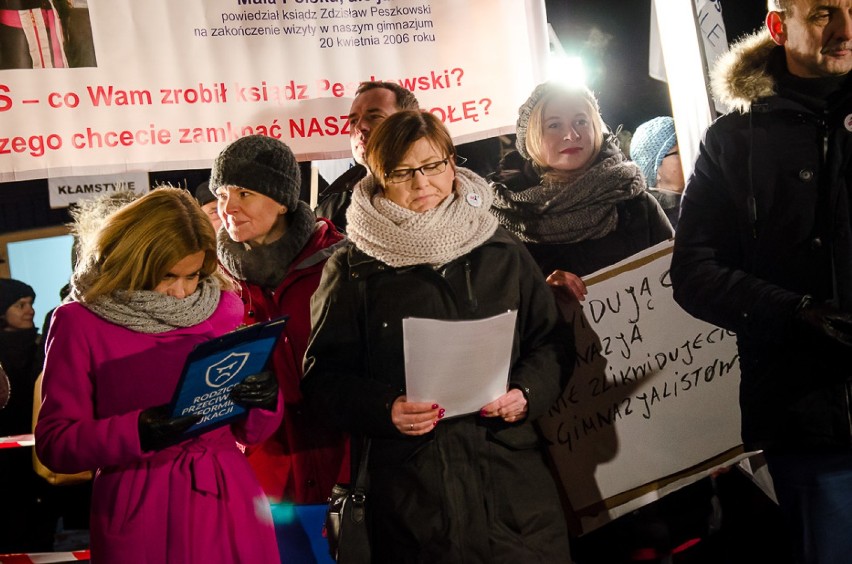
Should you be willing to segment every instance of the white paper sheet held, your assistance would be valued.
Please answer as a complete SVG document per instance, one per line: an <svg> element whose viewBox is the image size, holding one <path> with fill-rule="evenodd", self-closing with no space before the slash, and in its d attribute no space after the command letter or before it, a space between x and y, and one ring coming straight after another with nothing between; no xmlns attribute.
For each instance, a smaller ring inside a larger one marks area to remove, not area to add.
<svg viewBox="0 0 852 564"><path fill-rule="evenodd" d="M445 411L445 418L479 411L483 407L506 392L517 311L509 312L481 320L451 321L416 318L403 318L403 327L407 401L417 402L428 401L438 403Z"/></svg>

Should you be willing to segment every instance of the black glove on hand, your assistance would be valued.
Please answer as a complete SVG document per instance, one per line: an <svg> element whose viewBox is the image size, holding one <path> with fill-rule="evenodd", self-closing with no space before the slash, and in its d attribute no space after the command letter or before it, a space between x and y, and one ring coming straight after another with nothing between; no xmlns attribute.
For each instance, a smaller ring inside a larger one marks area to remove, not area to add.
<svg viewBox="0 0 852 564"><path fill-rule="evenodd" d="M831 339L847 346L852 346L852 315L841 311L829 303L814 303L805 298L797 310L797 319Z"/></svg>
<svg viewBox="0 0 852 564"><path fill-rule="evenodd" d="M279 385L277 379L271 371L265 371L247 377L233 388L230 393L230 399L235 403L245 408L260 407L272 411L276 409Z"/></svg>
<svg viewBox="0 0 852 564"><path fill-rule="evenodd" d="M138 421L138 428L141 447L143 451L157 451L180 442L182 433L200 420L202 416L195 414L172 418L169 415L169 409L167 405L161 405L141 411Z"/></svg>

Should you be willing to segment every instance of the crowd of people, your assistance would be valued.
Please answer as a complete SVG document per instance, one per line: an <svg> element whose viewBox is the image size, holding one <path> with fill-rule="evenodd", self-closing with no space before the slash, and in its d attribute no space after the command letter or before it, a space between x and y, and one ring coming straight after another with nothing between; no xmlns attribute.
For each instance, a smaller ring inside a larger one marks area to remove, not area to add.
<svg viewBox="0 0 852 564"><path fill-rule="evenodd" d="M845 563L852 552L852 379L844 372L852 359L852 230L850 156L852 152L852 5L849 0L770 0L765 29L741 39L713 69L713 93L733 109L706 130L692 174L685 180L673 118L659 115L638 126L626 151L605 121L592 90L547 81L535 87L518 111L514 149L501 154L495 171L467 169L446 125L421 107L413 93L391 82L366 82L357 90L349 115L353 167L325 188L314 210L303 199L303 171L287 144L263 135L244 136L225 147L211 165L210 178L193 191L165 186L125 201L102 198L75 216L75 268L66 296L40 335L33 323L35 291L21 280L0 279L0 361L5 373L0 435L27 433L31 427L33 382L43 372L43 399L35 428L35 452L55 472L94 471L89 522L92 562L255 562L302 561L276 538L272 508L277 504L324 504L334 484L353 481L363 449L368 449L369 523L374 562L574 562L578 564L747 562L755 552L718 544L727 523L750 528L774 563ZM774 539L743 517L745 500L723 495L729 469L695 482L584 534L576 534L538 421L562 394L576 367L573 329L559 306L587 300L587 275L672 239L671 280L675 301L692 316L736 333L739 356L741 431L745 449L763 452L776 497L752 516L778 520ZM509 311L515 315L506 388L469 412L448 417L439 398L409 398L407 387L408 318L464 322L489 320ZM266 370L240 379L228 396L248 415L204 432L189 433L199 416L172 414L168 407L188 352L202 340L284 316L290 317ZM34 474L28 450L0 454L4 483L14 483L16 513L0 511L0 552L50 550L55 514L45 510L45 484Z"/></svg>

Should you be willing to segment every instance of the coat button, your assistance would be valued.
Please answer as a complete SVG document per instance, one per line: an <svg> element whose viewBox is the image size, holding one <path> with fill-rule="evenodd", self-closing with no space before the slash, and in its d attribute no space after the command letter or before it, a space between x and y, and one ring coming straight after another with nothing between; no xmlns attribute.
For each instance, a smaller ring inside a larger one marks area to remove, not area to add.
<svg viewBox="0 0 852 564"><path fill-rule="evenodd" d="M799 171L799 179L804 182L809 182L813 179L814 175L813 171L809 169L803 169Z"/></svg>
<svg viewBox="0 0 852 564"><path fill-rule="evenodd" d="M351 275L352 278L358 278L359 276L357 272L353 272Z"/></svg>
<svg viewBox="0 0 852 564"><path fill-rule="evenodd" d="M817 237L815 237L815 238L811 240L811 244L810 245L812 249L818 249L822 247L822 243L821 238Z"/></svg>

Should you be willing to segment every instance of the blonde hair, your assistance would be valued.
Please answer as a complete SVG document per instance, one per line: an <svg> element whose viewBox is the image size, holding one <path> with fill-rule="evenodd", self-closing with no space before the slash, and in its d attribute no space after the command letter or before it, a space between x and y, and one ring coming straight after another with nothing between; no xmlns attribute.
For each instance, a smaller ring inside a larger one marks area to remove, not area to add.
<svg viewBox="0 0 852 564"><path fill-rule="evenodd" d="M547 104L557 99L567 99L580 102L584 105L592 123L594 132L593 153L589 160L583 168L588 168L596 159L602 147L604 133L607 129L602 119L596 100L591 92L584 88L561 87L553 89L539 99L532 109L530 114L525 143L527 152L535 165L546 174L558 174L562 171L555 171L546 164L542 142L544 131L544 111Z"/></svg>
<svg viewBox="0 0 852 564"><path fill-rule="evenodd" d="M200 252L205 254L200 277L216 276L225 288L232 288L232 283L221 273L216 256L216 235L208 218L192 195L180 188L163 185L115 210L115 203L103 198L102 203L110 212L98 218L98 205L89 206L86 214L77 217L75 232L82 236L78 242L78 269L96 271L90 285L82 289L82 298L87 302L116 291L153 290L176 263L188 256ZM93 228L91 221L100 223Z"/></svg>

